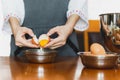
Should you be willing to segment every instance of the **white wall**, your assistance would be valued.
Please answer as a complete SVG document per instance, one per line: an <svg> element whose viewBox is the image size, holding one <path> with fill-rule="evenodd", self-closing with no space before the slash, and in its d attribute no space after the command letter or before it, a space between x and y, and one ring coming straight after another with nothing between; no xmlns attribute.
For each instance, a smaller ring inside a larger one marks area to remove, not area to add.
<svg viewBox="0 0 120 80"><path fill-rule="evenodd" d="M89 19L99 19L99 14L104 13L113 13L117 12L120 13L120 0L88 0L88 9L89 7L88 11L89 15Z"/></svg>
<svg viewBox="0 0 120 80"><path fill-rule="evenodd" d="M10 44L9 46L10 40L10 35L8 35L4 32L1 31L1 30L3 23L2 9L1 0L0 1L0 56L9 56L10 50Z"/></svg>
<svg viewBox="0 0 120 80"><path fill-rule="evenodd" d="M120 13L120 0L88 0L88 11L89 19L99 19L99 14L104 13L112 13L116 12ZM0 31L0 56L3 55L4 56L9 55L10 50L9 52L10 48L9 44L10 42L9 43L10 38L9 35L8 35L4 33L1 33ZM0 21L0 28L2 24L1 23ZM0 12L1 15L1 11ZM0 5L1 6L1 3ZM1 10L1 8L0 9Z"/></svg>
<svg viewBox="0 0 120 80"><path fill-rule="evenodd" d="M9 46L10 42L10 36L4 32L0 32L0 56L9 56L10 50L10 44Z"/></svg>

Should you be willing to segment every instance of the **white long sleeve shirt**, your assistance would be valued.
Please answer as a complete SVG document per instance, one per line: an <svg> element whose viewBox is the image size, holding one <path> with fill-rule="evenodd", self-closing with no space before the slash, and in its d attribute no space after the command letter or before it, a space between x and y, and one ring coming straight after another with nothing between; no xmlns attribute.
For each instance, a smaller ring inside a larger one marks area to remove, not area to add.
<svg viewBox="0 0 120 80"><path fill-rule="evenodd" d="M11 34L12 34L10 26L8 21L11 16L15 17L19 20L20 24L22 24L24 20L25 14L24 4L23 0L2 0L4 13L3 18L4 16L4 24L2 28L2 30L7 32ZM70 0L69 2L68 11L66 13L67 18L73 14L76 14L80 16L80 18L76 24L74 28L75 29L81 31L83 31L87 29L88 27L88 13L87 6L88 8L87 4L87 0Z"/></svg>

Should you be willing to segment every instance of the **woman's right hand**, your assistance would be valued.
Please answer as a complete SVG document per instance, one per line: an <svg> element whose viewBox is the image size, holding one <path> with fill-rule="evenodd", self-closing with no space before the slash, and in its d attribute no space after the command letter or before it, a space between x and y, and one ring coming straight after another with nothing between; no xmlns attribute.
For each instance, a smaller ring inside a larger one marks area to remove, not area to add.
<svg viewBox="0 0 120 80"><path fill-rule="evenodd" d="M17 27L13 32L15 33L13 33L15 38L15 42L16 46L23 47L30 47L35 48L39 47L39 46L32 44L32 43L31 39L27 39L25 38L25 34L27 34L31 36L32 38L34 35L34 34L32 30L26 27Z"/></svg>
<svg viewBox="0 0 120 80"><path fill-rule="evenodd" d="M27 34L31 36L32 38L34 35L34 34L32 30L26 27L21 27L19 22L17 18L13 17L10 17L9 22L10 23L13 35L14 35L15 41L16 46L23 47L29 47L34 48L38 48L39 46L32 44L32 43L31 39L27 39L25 38L25 34Z"/></svg>

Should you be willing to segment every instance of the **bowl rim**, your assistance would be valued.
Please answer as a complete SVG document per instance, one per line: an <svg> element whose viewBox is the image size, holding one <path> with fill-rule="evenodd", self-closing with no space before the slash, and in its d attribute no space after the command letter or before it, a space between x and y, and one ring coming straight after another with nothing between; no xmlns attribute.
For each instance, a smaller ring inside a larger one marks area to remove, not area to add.
<svg viewBox="0 0 120 80"><path fill-rule="evenodd" d="M24 50L24 54L27 55L42 56L56 56L57 52L56 50L48 49L46 49L50 51L48 52L41 52L40 49L26 49L28 50Z"/></svg>
<svg viewBox="0 0 120 80"><path fill-rule="evenodd" d="M119 14L120 14L119 12L115 12L117 13L104 13L99 15L99 16L108 15Z"/></svg>
<svg viewBox="0 0 120 80"><path fill-rule="evenodd" d="M86 56L87 58L87 56L91 57L100 58L104 58L115 57L119 57L119 54L114 52L107 52L105 53L114 54L112 55L106 55L108 56L104 55L88 55L92 53L90 52L79 52L77 53L81 56ZM83 54L85 53L90 53L88 54Z"/></svg>

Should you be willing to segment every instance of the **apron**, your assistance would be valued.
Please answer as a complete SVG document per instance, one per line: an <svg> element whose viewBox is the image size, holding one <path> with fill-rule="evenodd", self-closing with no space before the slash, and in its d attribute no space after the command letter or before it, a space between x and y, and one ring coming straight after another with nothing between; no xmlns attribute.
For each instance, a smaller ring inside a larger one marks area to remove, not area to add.
<svg viewBox="0 0 120 80"><path fill-rule="evenodd" d="M38 38L41 34L46 33L52 28L56 26L63 25L65 24L67 19L66 16L66 12L68 8L69 0L24 0L25 10L25 18L22 26L24 26L32 29L34 33ZM56 49L57 51L58 49L58 54L56 55L61 56L76 56L75 51L66 43L67 44L61 47ZM13 36L12 34L11 41L11 52L10 56L15 56L15 54L18 54L18 56L22 56L24 51L24 50L29 49L31 48L25 47L21 47L23 48L15 46L15 41ZM70 36L69 38L71 42L73 42L74 45L78 47L77 38L76 39L76 34L74 31ZM51 36L54 38L55 36L56 38L56 34L55 34ZM26 35L26 38L30 38L30 36Z"/></svg>

